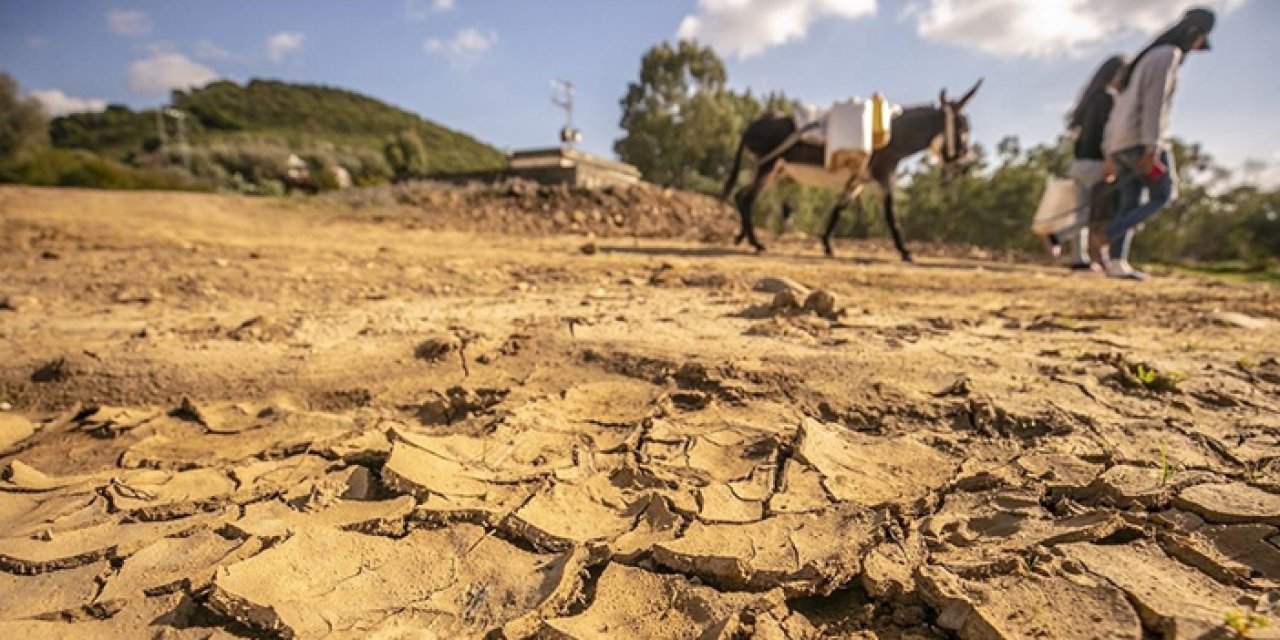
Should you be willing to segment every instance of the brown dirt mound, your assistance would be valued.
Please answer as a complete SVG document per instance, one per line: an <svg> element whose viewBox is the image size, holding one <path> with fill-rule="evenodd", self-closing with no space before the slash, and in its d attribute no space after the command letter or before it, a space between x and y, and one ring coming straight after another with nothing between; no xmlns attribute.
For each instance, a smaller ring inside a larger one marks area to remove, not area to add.
<svg viewBox="0 0 1280 640"><path fill-rule="evenodd" d="M455 186L441 183L421 182L340 192L326 197L355 209L358 217L368 216L379 222L398 222L410 228L445 229L472 232L535 235L570 233L593 234L598 237L679 238L717 242L729 239L737 232L737 216L732 208L709 196L641 183L633 186L592 189L540 185L518 179L491 186Z"/></svg>

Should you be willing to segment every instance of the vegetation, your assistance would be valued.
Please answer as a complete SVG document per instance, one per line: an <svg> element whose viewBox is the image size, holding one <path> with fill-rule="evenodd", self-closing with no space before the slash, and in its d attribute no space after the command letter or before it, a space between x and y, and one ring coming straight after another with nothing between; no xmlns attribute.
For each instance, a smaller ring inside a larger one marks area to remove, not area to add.
<svg viewBox="0 0 1280 640"><path fill-rule="evenodd" d="M1224 625L1234 632L1237 638L1249 638L1251 634L1254 630L1261 630L1269 627L1269 621L1263 616L1253 613L1243 613L1237 610L1233 610L1224 615Z"/></svg>
<svg viewBox="0 0 1280 640"><path fill-rule="evenodd" d="M621 102L622 116L621 125L627 134L615 143L614 150L622 160L638 167L648 181L685 188L718 189L732 163L741 131L767 108L782 108L790 105L784 96L770 96L762 103L749 93L737 94L726 88L727 75L723 63L712 49L684 40L675 46L664 43L649 50L642 59L639 80L630 84Z"/></svg>
<svg viewBox="0 0 1280 640"><path fill-rule="evenodd" d="M1187 379L1186 373L1161 371L1143 363L1131 363L1123 362L1118 365L1119 380L1126 387L1159 392L1172 392L1177 391L1180 384Z"/></svg>
<svg viewBox="0 0 1280 640"><path fill-rule="evenodd" d="M422 141L413 130L405 130L390 138L383 149L386 160L397 181L420 177L427 175L429 165L427 158L426 148Z"/></svg>
<svg viewBox="0 0 1280 640"><path fill-rule="evenodd" d="M8 74L0 73L0 159L17 157L40 144L46 136L45 123L39 104L32 98L22 99L19 94L17 84Z"/></svg>
<svg viewBox="0 0 1280 640"><path fill-rule="evenodd" d="M170 189L209 190L210 186L176 167L145 169L134 167L103 158L92 153L43 147L28 152L19 160L8 163L0 163L0 182L6 182L45 186L77 187L115 189Z"/></svg>
<svg viewBox="0 0 1280 640"><path fill-rule="evenodd" d="M441 127L408 112L352 92L327 87L254 80L245 85L223 80L192 91L174 91L171 105L182 113L185 145L180 144L175 118L161 109L137 111L115 104L100 113L81 113L55 118L47 124L33 100L22 100L16 84L7 76L0 78L0 181L45 185L114 188L176 188L221 189L252 193L280 193L287 158L294 153L306 161L319 188L335 185L332 168L344 167L359 186L444 173L487 170L503 166L503 153L464 134Z"/></svg>

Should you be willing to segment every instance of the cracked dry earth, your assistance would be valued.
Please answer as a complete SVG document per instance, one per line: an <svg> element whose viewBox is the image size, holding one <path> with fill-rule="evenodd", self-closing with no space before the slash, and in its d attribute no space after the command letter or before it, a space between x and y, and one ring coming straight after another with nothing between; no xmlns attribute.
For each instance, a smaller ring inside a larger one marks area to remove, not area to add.
<svg viewBox="0 0 1280 640"><path fill-rule="evenodd" d="M363 220L296 201L0 188L0 432L0 638L318 638L1233 638L1227 614L1280 621L1280 302L1276 288L1170 276L1142 285L1069 277L1042 267L926 257L907 267L874 245L839 246L843 259L822 260L812 242L779 242L767 257L676 241L611 239L584 255L581 238L451 234ZM823 316L775 303L777 290L806 287L834 293L836 310Z"/></svg>

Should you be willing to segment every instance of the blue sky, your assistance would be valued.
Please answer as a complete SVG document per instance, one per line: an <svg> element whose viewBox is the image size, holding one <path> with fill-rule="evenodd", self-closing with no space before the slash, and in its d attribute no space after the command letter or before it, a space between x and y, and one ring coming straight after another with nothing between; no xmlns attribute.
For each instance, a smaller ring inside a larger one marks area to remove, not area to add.
<svg viewBox="0 0 1280 640"><path fill-rule="evenodd" d="M106 101L144 107L164 101L167 87L222 77L242 81L256 76L333 85L367 93L506 149L554 144L562 115L549 103L551 79L562 76L578 85L578 122L589 151L610 155L620 113L618 103L648 46L684 34L711 44L726 58L731 86L763 93L779 90L817 104L879 90L897 102L934 100L942 86L961 93L980 76L987 82L971 108L976 139L989 145L1012 133L1028 144L1052 139L1060 130L1062 114L1096 64L1112 52L1135 52L1193 2L1169 0L335 0L0 0L0 67L54 110L101 108ZM1280 184L1280 73L1280 0L1205 0L1221 10L1212 53L1193 56L1183 69L1173 116L1176 134L1201 142L1225 164L1238 168L1249 158L1269 163L1257 179Z"/></svg>

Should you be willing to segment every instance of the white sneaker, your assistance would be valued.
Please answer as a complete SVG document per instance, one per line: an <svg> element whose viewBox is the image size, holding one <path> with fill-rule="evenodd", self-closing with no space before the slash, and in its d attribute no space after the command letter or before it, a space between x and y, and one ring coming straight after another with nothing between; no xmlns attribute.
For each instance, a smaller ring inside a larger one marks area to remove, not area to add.
<svg viewBox="0 0 1280 640"><path fill-rule="evenodd" d="M1103 265L1106 275L1111 278L1144 281L1148 278L1147 274L1141 271L1135 269L1124 259L1117 260L1104 255Z"/></svg>

